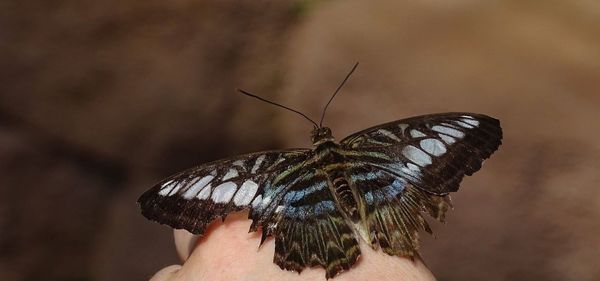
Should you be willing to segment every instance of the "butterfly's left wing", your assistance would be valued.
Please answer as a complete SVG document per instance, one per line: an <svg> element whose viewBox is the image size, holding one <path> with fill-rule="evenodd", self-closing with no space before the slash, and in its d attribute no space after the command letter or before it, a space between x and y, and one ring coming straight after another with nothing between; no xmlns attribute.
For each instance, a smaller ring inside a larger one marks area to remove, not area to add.
<svg viewBox="0 0 600 281"><path fill-rule="evenodd" d="M272 178L288 170L292 167L297 167L313 155L309 149L291 149L287 150L260 152L243 155L216 161L198 166L174 175L160 182L146 192L138 199L143 215L149 219L180 229L185 229L195 234L203 234L207 225L217 217L224 218L228 213L245 209L251 209L255 206L261 206L267 202L262 200L266 185L270 185Z"/></svg>

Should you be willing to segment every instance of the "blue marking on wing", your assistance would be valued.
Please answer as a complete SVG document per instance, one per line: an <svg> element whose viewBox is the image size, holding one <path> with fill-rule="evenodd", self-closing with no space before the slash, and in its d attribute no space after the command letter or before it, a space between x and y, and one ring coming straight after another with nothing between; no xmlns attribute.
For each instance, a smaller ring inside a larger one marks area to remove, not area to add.
<svg viewBox="0 0 600 281"><path fill-rule="evenodd" d="M323 181L319 181L312 185L301 190L291 190L286 193L283 200L286 204L293 203L294 203L315 192L323 190L327 185L327 182Z"/></svg>
<svg viewBox="0 0 600 281"><path fill-rule="evenodd" d="M405 190L407 183L404 179L398 177L394 179L394 180L391 184L378 189L374 189L367 192L363 195L367 204L375 204L383 202L388 202L392 200Z"/></svg>
<svg viewBox="0 0 600 281"><path fill-rule="evenodd" d="M365 200L367 204L372 205L374 203L375 199L373 195L373 192L369 191L370 192L366 192L364 195Z"/></svg>
<svg viewBox="0 0 600 281"><path fill-rule="evenodd" d="M321 201L311 205L304 205L295 207L291 206L287 207L285 212L287 217L299 219L304 220L311 217L317 216L322 214L326 214L335 210L335 205L333 201L329 200L324 200L326 201Z"/></svg>
<svg viewBox="0 0 600 281"><path fill-rule="evenodd" d="M351 174L350 177L353 182L360 181L368 181L376 179L381 177L384 176L384 172L380 170L375 170L377 171L357 174Z"/></svg>
<svg viewBox="0 0 600 281"><path fill-rule="evenodd" d="M391 186L393 189L399 193L403 191L404 191L405 187L406 187L407 183L404 179L400 178L395 178L395 179Z"/></svg>
<svg viewBox="0 0 600 281"><path fill-rule="evenodd" d="M279 195L287 188L296 184L302 180L313 177L310 173L306 173L301 176L294 178L291 182L285 183L285 182L275 186L269 181L264 183L264 190L262 195L263 203L258 205L254 208L256 212L262 212L266 210L270 205L272 210L276 204L272 204L274 199ZM265 203L265 198L269 198L269 202Z"/></svg>

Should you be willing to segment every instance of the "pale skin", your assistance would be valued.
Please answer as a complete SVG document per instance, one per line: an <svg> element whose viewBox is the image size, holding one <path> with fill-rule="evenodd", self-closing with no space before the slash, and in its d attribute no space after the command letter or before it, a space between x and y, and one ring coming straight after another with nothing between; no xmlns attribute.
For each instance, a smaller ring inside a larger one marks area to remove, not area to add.
<svg viewBox="0 0 600 281"><path fill-rule="evenodd" d="M325 281L325 270L319 267L307 268L300 273L283 270L273 263L274 239L268 239L259 249L260 239L260 233L248 233L251 221L247 219L247 212L242 212L229 215L223 224L219 221L211 224L207 230L206 235L196 241L191 234L182 230L175 230L175 242L178 253L184 265L173 265L163 268L152 277L150 281L169 281L238 280L259 281L267 280L300 281L312 280ZM369 280L383 280L422 281L437 280L418 257L413 260L399 257L393 257L372 249L361 241L361 255L358 262L348 271L343 272L331 280L336 281Z"/></svg>

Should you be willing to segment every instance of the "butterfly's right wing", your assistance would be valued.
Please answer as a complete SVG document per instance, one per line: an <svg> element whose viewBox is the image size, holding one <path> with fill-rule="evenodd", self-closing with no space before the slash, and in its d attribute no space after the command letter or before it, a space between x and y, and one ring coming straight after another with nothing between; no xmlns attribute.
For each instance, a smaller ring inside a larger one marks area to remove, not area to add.
<svg viewBox="0 0 600 281"><path fill-rule="evenodd" d="M148 219L180 229L185 229L195 234L203 234L208 224L218 217L224 218L229 212L252 208L264 208L263 205L270 205L263 199L266 185L271 186L272 179L278 175L300 165L313 155L309 149L289 149L291 150L272 151L253 153L225 159L201 165L171 176L155 185L138 199L143 215ZM283 181L280 185L286 185Z"/></svg>
<svg viewBox="0 0 600 281"><path fill-rule="evenodd" d="M502 131L498 120L481 114L465 113L442 113L414 117L384 124L358 132L342 140L341 144L346 149L347 159L352 165L346 171L350 183L359 194L364 203L363 209L366 222L367 239L373 246L378 245L389 255L414 256L418 247L418 231L422 229L431 232L422 214L425 211L438 220L443 221L445 212L450 206L448 194L457 191L460 183L465 175L471 175L481 168L481 164L499 147L502 137Z"/></svg>

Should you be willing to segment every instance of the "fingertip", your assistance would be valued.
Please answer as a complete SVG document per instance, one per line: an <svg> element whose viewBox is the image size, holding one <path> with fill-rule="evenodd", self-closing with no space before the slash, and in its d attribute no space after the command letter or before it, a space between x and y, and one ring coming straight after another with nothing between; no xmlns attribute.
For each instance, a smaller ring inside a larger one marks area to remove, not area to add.
<svg viewBox="0 0 600 281"><path fill-rule="evenodd" d="M164 268L157 272L150 280L151 281L168 281L175 280L174 278L181 268L181 265L172 265Z"/></svg>
<svg viewBox="0 0 600 281"><path fill-rule="evenodd" d="M174 241L177 254L181 261L184 262L188 259L196 245L199 236L193 234L185 230L181 229L174 229Z"/></svg>

